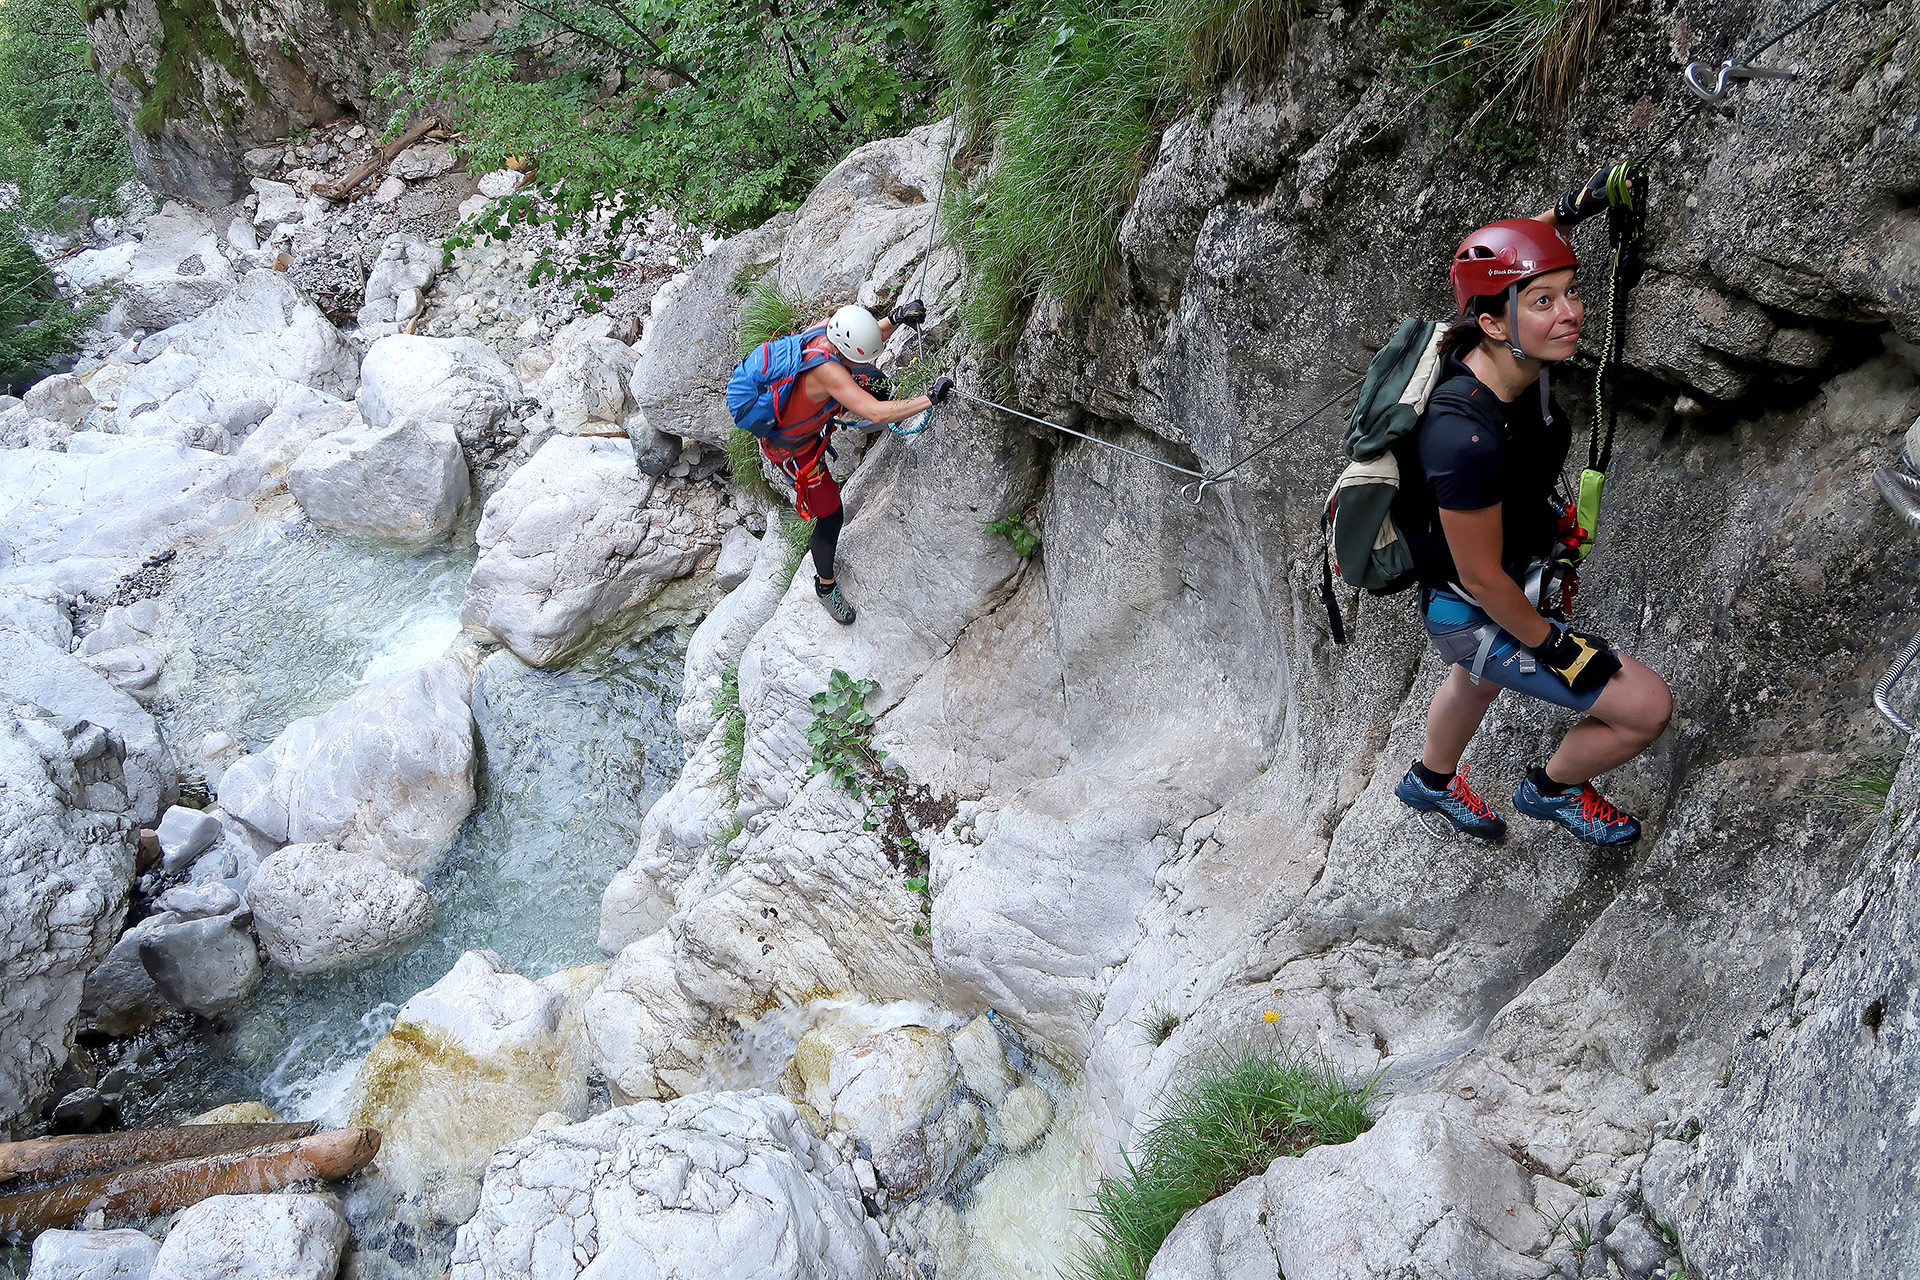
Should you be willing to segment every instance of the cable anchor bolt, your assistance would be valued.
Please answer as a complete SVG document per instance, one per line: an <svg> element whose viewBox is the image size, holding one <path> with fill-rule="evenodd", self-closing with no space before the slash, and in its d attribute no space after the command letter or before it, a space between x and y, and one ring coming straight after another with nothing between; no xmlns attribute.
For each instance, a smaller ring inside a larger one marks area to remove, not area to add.
<svg viewBox="0 0 1920 1280"><path fill-rule="evenodd" d="M1729 57L1720 66L1712 88L1708 88L1701 80L1708 71L1708 63L1697 61L1689 63L1683 72L1683 81L1695 95L1708 102L1720 102L1727 98L1731 87L1728 81L1753 79L1792 80L1798 78L1796 73L1780 69L1752 66L1741 63L1737 57Z"/></svg>

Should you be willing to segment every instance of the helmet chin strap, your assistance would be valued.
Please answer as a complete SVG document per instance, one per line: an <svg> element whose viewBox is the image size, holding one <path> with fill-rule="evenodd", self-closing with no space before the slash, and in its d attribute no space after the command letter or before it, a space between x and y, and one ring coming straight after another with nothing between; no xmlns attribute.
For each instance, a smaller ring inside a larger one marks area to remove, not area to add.
<svg viewBox="0 0 1920 1280"><path fill-rule="evenodd" d="M1510 284L1507 292L1509 336L1505 344L1516 361L1524 361L1530 358L1518 343L1518 281ZM1548 364L1542 360L1538 381L1542 419L1545 425L1551 426L1554 420L1551 412Z"/></svg>

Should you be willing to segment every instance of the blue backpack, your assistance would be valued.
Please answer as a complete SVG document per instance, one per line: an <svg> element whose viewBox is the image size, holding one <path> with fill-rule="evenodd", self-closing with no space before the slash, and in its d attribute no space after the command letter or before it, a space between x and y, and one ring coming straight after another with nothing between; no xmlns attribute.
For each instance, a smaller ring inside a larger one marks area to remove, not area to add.
<svg viewBox="0 0 1920 1280"><path fill-rule="evenodd" d="M735 425L764 441L780 438L777 414L786 404L800 375L834 358L830 352L806 353L806 346L826 333L824 325L796 334L775 338L763 343L735 366L729 378L726 400Z"/></svg>

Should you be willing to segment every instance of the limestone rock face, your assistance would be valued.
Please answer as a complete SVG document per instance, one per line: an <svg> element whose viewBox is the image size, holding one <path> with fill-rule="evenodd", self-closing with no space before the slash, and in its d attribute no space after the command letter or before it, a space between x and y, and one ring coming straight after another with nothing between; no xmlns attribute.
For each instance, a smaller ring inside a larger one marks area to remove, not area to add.
<svg viewBox="0 0 1920 1280"><path fill-rule="evenodd" d="M433 898L418 882L371 855L324 844L287 845L264 860L249 882L246 898L262 943L274 964L292 973L318 972L371 955L426 928L433 918Z"/></svg>
<svg viewBox="0 0 1920 1280"><path fill-rule="evenodd" d="M590 422L623 424L632 405L627 386L639 356L629 345L606 337L585 339L569 346L529 390L541 400L554 427L570 431Z"/></svg>
<svg viewBox="0 0 1920 1280"><path fill-rule="evenodd" d="M87 720L113 733L119 741L121 804L128 819L140 827L157 823L178 788L177 776L151 714L87 664L24 632L0 628L0 696L38 704L56 715Z"/></svg>
<svg viewBox="0 0 1920 1280"><path fill-rule="evenodd" d="M308 447L287 472L287 484L304 511L318 523L413 541L437 539L451 527L470 490L466 463L452 425L400 418L381 428L363 422L329 433Z"/></svg>
<svg viewBox="0 0 1920 1280"><path fill-rule="evenodd" d="M958 1076L958 1068L942 1034L926 1027L905 1026L872 1035L834 1054L830 1067L828 1088L835 1127L862 1141L877 1154L885 1151L910 1130L920 1128L944 1105Z"/></svg>
<svg viewBox="0 0 1920 1280"><path fill-rule="evenodd" d="M87 973L111 949L124 918L138 830L128 819L118 742L100 726L52 715L26 701L0 694L0 883L7 909L0 916L0 970L5 972L10 995L0 1008L0 1030L10 1048L0 1063L0 1125L12 1127L36 1109L71 1047L69 1042Z"/></svg>
<svg viewBox="0 0 1920 1280"><path fill-rule="evenodd" d="M154 1261L148 1280L330 1280L338 1270L350 1229L334 1197L322 1195L232 1195L207 1198L176 1215Z"/></svg>
<svg viewBox="0 0 1920 1280"><path fill-rule="evenodd" d="M208 1017L231 1010L249 995L260 979L261 970L244 910L225 915L176 920L143 935L139 944L139 957L161 996L174 1006Z"/></svg>
<svg viewBox="0 0 1920 1280"><path fill-rule="evenodd" d="M716 1280L798 1280L817 1276L879 1280L884 1250L865 1218L849 1164L812 1134L788 1100L755 1091L743 1094L700 1094L667 1103L643 1102L604 1113L585 1123L543 1130L497 1153L488 1169L479 1213L458 1233L451 1280L497 1280L532 1275L548 1280L569 1280L582 1275L696 1275Z"/></svg>
<svg viewBox="0 0 1920 1280"><path fill-rule="evenodd" d="M462 609L462 622L500 638L525 662L545 667L560 659L595 626L652 598L668 583L691 572L718 547L717 496L709 486L654 482L636 473L627 444L616 440L553 437L488 500L476 537L480 550Z"/></svg>
<svg viewBox="0 0 1920 1280"><path fill-rule="evenodd" d="M512 403L522 395L521 385L511 370L487 346L471 338L437 338L393 333L374 342L362 364L358 401L363 417L373 427L385 427L401 419L448 424L464 442L501 425Z"/></svg>
<svg viewBox="0 0 1920 1280"><path fill-rule="evenodd" d="M299 844L331 841L376 856L402 872L425 872L445 854L472 804L474 755L468 671L455 659L441 659L417 670L367 686L320 715L296 720L263 752L241 758L228 769L219 785L222 805L237 818L274 841Z"/></svg>

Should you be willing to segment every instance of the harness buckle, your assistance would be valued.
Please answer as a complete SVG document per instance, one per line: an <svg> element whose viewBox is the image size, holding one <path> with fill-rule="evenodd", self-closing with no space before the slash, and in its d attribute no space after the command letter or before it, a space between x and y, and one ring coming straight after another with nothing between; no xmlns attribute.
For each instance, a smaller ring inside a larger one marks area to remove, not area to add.
<svg viewBox="0 0 1920 1280"><path fill-rule="evenodd" d="M1707 63L1700 61L1690 62L1683 72L1683 79L1688 88L1698 97L1708 102L1724 102L1730 91L1730 80L1770 79L1779 80L1798 79L1796 73L1775 68L1758 67L1742 64L1736 56L1727 58L1720 66L1712 88L1706 87L1701 78L1707 71Z"/></svg>

